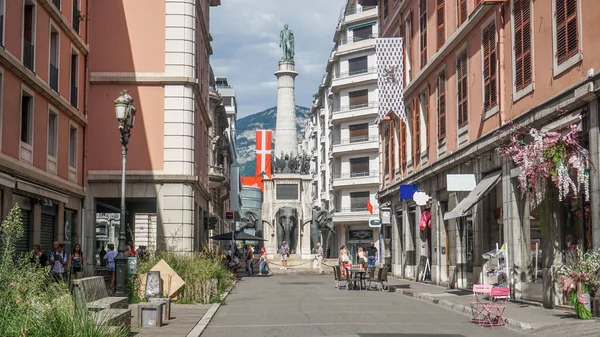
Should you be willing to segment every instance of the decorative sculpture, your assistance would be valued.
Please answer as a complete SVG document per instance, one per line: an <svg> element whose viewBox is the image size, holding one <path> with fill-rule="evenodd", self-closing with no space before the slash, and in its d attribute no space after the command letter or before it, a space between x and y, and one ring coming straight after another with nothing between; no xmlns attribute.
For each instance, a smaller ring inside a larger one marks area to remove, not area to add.
<svg viewBox="0 0 600 337"><path fill-rule="evenodd" d="M273 173L291 173L306 174L310 174L310 163L311 159L310 155L304 153L296 155L292 152L291 154L285 154L283 151L280 156L272 155L272 167Z"/></svg>
<svg viewBox="0 0 600 337"><path fill-rule="evenodd" d="M288 25L286 23L284 26L284 30L280 31L280 47L282 47L283 52L283 56L282 61L293 61L295 52L294 51L294 36L292 31L288 29Z"/></svg>
<svg viewBox="0 0 600 337"><path fill-rule="evenodd" d="M326 210L317 211L313 209L312 214L312 219L310 227L311 250L315 248L317 243L321 241L318 235L318 231L320 230L323 241L322 242L322 247L326 253L328 248L330 248L330 242L332 237L332 233L335 234L335 232L330 212Z"/></svg>
<svg viewBox="0 0 600 337"><path fill-rule="evenodd" d="M276 232L277 238L277 244L280 245L283 241L287 242L290 249L290 253L293 254L296 252L296 244L298 224L298 213L296 208L284 206L280 208L275 215L276 219L277 228Z"/></svg>
<svg viewBox="0 0 600 337"><path fill-rule="evenodd" d="M255 230L255 235L262 238L263 236L263 230L262 221L260 221L259 216L255 213L251 211L246 211L241 218L240 221L242 223L239 229L243 231L244 229L249 228L254 228Z"/></svg>

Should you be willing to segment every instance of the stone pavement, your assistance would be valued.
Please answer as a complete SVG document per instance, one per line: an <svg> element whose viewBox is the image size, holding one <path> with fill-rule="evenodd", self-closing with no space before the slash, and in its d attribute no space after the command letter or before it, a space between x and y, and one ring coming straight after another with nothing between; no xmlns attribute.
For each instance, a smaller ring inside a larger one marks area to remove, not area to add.
<svg viewBox="0 0 600 337"><path fill-rule="evenodd" d="M310 275L288 274L268 277L245 277L240 280L226 299L226 304L221 306L202 335L203 337L254 336L407 336L527 336L524 333L504 328L483 328L470 323L468 317L452 310L410 297L388 292L339 290L334 288L332 275Z"/></svg>
<svg viewBox="0 0 600 337"><path fill-rule="evenodd" d="M579 320L572 311L556 309L557 310L551 310L531 305L509 302L504 315L507 320L509 326L513 329L525 331L545 331L551 334L561 329L568 331L577 331L578 335L584 335L587 331L596 329L592 335L600 336L600 324L597 320L591 321ZM473 299L471 292L445 288L420 282L416 282L390 277L389 280L391 290L408 296L416 298L451 309L466 315L470 315L470 303Z"/></svg>
<svg viewBox="0 0 600 337"><path fill-rule="evenodd" d="M137 315L138 313L137 305L133 303L130 307L132 315L132 327L131 325L132 336L141 337L160 337L164 336L175 337L186 337L188 334L196 325L211 306L210 304L206 305L202 304L172 304L171 309L171 319L163 323L163 326L159 328L139 328Z"/></svg>

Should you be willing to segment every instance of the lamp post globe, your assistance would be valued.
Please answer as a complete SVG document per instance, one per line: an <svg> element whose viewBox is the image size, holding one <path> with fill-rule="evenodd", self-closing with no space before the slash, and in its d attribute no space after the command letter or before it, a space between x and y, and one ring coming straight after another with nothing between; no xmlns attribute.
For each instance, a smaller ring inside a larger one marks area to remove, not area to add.
<svg viewBox="0 0 600 337"><path fill-rule="evenodd" d="M133 98L129 95L128 90L123 90L118 98L114 101L116 117L120 134L122 161L121 194L120 223L119 233L118 254L115 259L116 279L115 296L121 297L125 297L126 281L128 270L128 259L125 255L126 245L126 205L125 201L126 163L127 146L129 141L130 134L130 130L133 126L133 122L136 110L133 106Z"/></svg>

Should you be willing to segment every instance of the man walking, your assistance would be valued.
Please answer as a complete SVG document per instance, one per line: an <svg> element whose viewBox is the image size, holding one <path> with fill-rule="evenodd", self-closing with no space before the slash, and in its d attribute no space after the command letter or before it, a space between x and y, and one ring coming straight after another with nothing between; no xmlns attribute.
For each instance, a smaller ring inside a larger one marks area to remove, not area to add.
<svg viewBox="0 0 600 337"><path fill-rule="evenodd" d="M249 276L253 276L253 250L251 246L252 245L247 245L246 250L246 269L248 273Z"/></svg>
<svg viewBox="0 0 600 337"><path fill-rule="evenodd" d="M281 246L280 248L280 252L282 259L282 266L280 269L288 270L287 269L287 258L289 255L289 246L288 246L286 241L283 241Z"/></svg>
<svg viewBox="0 0 600 337"><path fill-rule="evenodd" d="M323 273L323 269L322 264L324 256L323 249L320 243L317 243L316 245L317 257L316 255L317 264L319 269L319 273L321 274Z"/></svg>
<svg viewBox="0 0 600 337"><path fill-rule="evenodd" d="M376 262L378 258L378 251L373 242L372 242L370 247L368 249L368 266L369 268L374 267L376 266Z"/></svg>

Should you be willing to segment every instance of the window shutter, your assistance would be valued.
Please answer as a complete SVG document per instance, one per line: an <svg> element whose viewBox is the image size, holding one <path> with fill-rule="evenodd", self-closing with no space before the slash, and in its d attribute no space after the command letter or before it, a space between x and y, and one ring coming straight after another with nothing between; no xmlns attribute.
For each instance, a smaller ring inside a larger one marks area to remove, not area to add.
<svg viewBox="0 0 600 337"><path fill-rule="evenodd" d="M438 100L437 104L438 108L438 139L444 139L446 135L446 86L445 71L440 73L437 80L437 90Z"/></svg>
<svg viewBox="0 0 600 337"><path fill-rule="evenodd" d="M437 24L436 28L437 36L437 51L444 45L446 40L445 33L445 0L437 0L436 12L437 18Z"/></svg>
<svg viewBox="0 0 600 337"><path fill-rule="evenodd" d="M487 111L491 109L497 105L497 95L496 72L496 46L495 23L493 23L484 29L482 36L483 60L484 91L484 110Z"/></svg>
<svg viewBox="0 0 600 337"><path fill-rule="evenodd" d="M514 29L514 47L515 67L514 84L517 91L521 90L532 83L532 69L531 46L531 23L530 19L531 7L530 9L531 0L515 0L513 7Z"/></svg>
<svg viewBox="0 0 600 337"><path fill-rule="evenodd" d="M425 142L421 145L425 148L428 148L429 140L429 129L430 131L429 124L429 106L430 92L429 83L425 91L425 109L424 113L425 129L424 128L425 136Z"/></svg>
<svg viewBox="0 0 600 337"><path fill-rule="evenodd" d="M390 181L394 179L395 171L395 138L394 140L395 123L394 119L392 119L389 124L390 125L389 130L390 154L389 162L390 170Z"/></svg>
<svg viewBox="0 0 600 337"><path fill-rule="evenodd" d="M457 0L458 4L458 25L456 26L461 26L467 19L467 0Z"/></svg>
<svg viewBox="0 0 600 337"><path fill-rule="evenodd" d="M458 77L457 86L458 112L458 121L459 127L465 127L468 123L468 95L467 72L467 51L465 50L457 59L457 70L456 72Z"/></svg>
<svg viewBox="0 0 600 337"><path fill-rule="evenodd" d="M413 167L415 170L419 162L420 156L420 107L418 95L413 98L413 157Z"/></svg>
<svg viewBox="0 0 600 337"><path fill-rule="evenodd" d="M406 150L407 146L406 133L406 122L402 121L400 121L400 145L401 151L400 149L401 166L402 172L406 172L407 164L407 155Z"/></svg>
<svg viewBox="0 0 600 337"><path fill-rule="evenodd" d="M557 48L556 52L557 62L559 65L566 61L578 53L579 49L577 18L577 0L556 0L556 11L555 15L556 25L556 32Z"/></svg>
<svg viewBox="0 0 600 337"><path fill-rule="evenodd" d="M420 63L422 69L427 63L427 4L427 0L420 0L419 7L419 17L420 39Z"/></svg>

